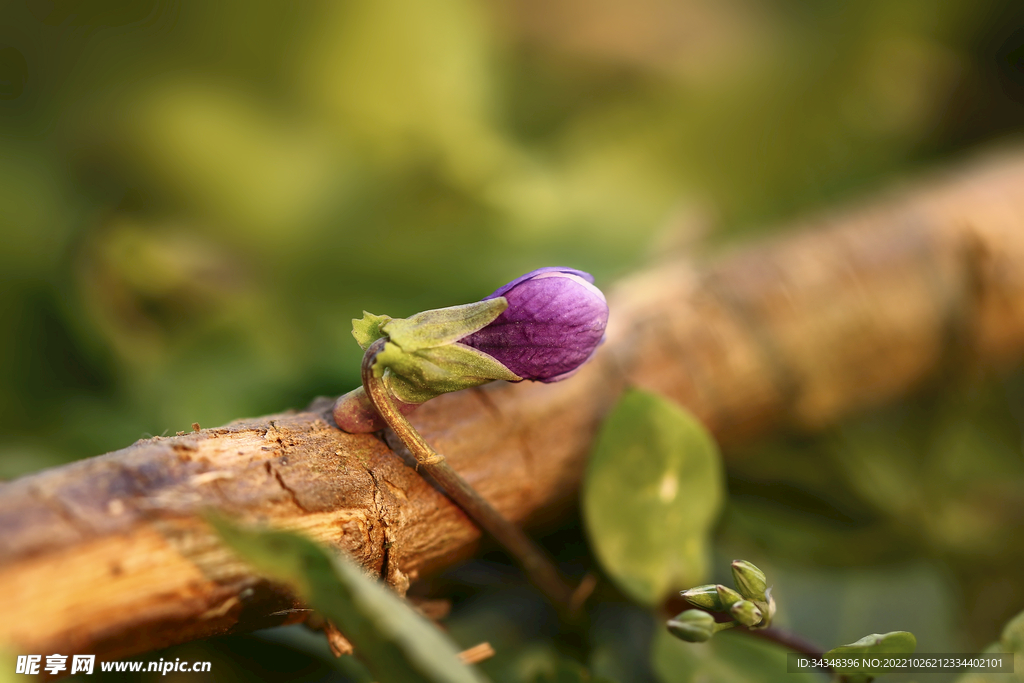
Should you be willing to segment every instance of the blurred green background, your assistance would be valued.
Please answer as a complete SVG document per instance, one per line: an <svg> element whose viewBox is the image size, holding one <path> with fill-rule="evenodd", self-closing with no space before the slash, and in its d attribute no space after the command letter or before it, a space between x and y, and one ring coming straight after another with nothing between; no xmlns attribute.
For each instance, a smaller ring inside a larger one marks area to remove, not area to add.
<svg viewBox="0 0 1024 683"><path fill-rule="evenodd" d="M553 263L590 270L603 285L655 258L755 236L801 212L848 199L982 144L1004 144L1024 128L1024 4L1014 0L866 0L806 2L791 0L386 0L288 3L42 0L1 0L0 22L0 477L6 478L121 447L137 439L305 405L316 394L338 394L358 384L358 351L349 323L364 310L395 315L475 300L522 272ZM827 629L821 610L840 595L850 609L881 605L935 627L934 652L957 643L977 647L995 638L1004 619L1024 606L1019 535L1024 529L1024 382L958 376L914 399L815 437L783 438L728 455L730 502L715 544L723 558L742 553L816 596L789 617L804 628ZM587 562L572 520L550 544L569 562ZM609 602L606 624L628 624Z"/></svg>

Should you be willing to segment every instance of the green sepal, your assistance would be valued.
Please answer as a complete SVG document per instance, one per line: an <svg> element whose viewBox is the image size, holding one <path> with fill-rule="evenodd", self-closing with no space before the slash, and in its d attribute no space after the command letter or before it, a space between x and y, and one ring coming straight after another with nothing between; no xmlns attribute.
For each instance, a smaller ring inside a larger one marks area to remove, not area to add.
<svg viewBox="0 0 1024 683"><path fill-rule="evenodd" d="M439 347L453 343L483 328L495 320L509 306L504 296L490 299L463 305L425 311L416 314L406 319L393 319L380 326L381 330L393 342L406 352L411 353L422 349Z"/></svg>
<svg viewBox="0 0 1024 683"><path fill-rule="evenodd" d="M361 348L365 350L376 340L386 336L381 328L388 323L393 321L392 317L385 315L377 315L364 311L363 318L352 320L353 329L352 334Z"/></svg>
<svg viewBox="0 0 1024 683"><path fill-rule="evenodd" d="M522 379L491 356L466 345L453 343L431 348L423 348L411 354L389 340L377 357L373 368L375 376L379 377L388 372L391 391L399 399L408 403L421 403L441 394L481 385L495 380L518 381Z"/></svg>
<svg viewBox="0 0 1024 683"><path fill-rule="evenodd" d="M391 390L395 397L407 403L421 403L441 394L481 385L495 380L518 381L523 380L488 354L456 342L489 324L508 308L508 302L503 296L469 304L421 312L406 319L394 319L389 316L364 312L363 319L353 319L353 335L362 348L367 349L374 341L383 338L388 341L377 355L373 368L375 378L381 378L387 371Z"/></svg>

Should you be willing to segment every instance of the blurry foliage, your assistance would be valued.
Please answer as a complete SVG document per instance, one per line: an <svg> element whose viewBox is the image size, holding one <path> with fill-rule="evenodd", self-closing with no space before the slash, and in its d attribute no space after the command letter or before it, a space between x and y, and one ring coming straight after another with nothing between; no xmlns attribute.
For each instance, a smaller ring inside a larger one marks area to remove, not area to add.
<svg viewBox="0 0 1024 683"><path fill-rule="evenodd" d="M728 681L734 683L815 683L826 679L815 673L786 673L786 651L772 644L763 642L745 635L726 632L716 635L709 643L697 647L674 638L665 631L659 630L654 639L652 661L661 683L695 683L699 681Z"/></svg>
<svg viewBox="0 0 1024 683"><path fill-rule="evenodd" d="M967 674L958 679L956 683L994 683L997 679L1001 678L1011 683L1019 683L1024 680L1024 674L1016 664L1024 654L1024 613L1023 611L1006 624L998 641L991 644L985 651L989 653L1012 653L1015 659L1015 667L1013 675L986 673L975 673Z"/></svg>
<svg viewBox="0 0 1024 683"><path fill-rule="evenodd" d="M407 312L476 299L518 273L556 263L587 268L605 282L651 256L683 248L713 220L722 236L742 233L811 205L825 203L947 150L1019 128L1024 100L1020 26L1024 13L1016 4L874 0L807 4L754 0L619 3L533 0L277 4L176 2L169 0L14 0L3 5L0 26L0 307L6 324L0 333L0 474L8 476L124 445L136 438L301 405L317 393L339 393L357 382L358 351L348 334L348 322L365 308ZM381 278L373 255L387 253L390 276Z"/></svg>
<svg viewBox="0 0 1024 683"><path fill-rule="evenodd" d="M1024 603L1024 587L1019 579L1024 553L1015 539L1024 534L1024 416L1021 412L1024 377L1018 374L1001 382L962 380L929 390L917 398L852 420L822 436L779 441L738 452L730 460L730 503L721 532L733 553L759 559L767 552L773 561L838 568L910 564L924 557L936 562L939 581L957 608L958 636L980 647ZM940 575L948 573L955 577L954 583Z"/></svg>
<svg viewBox="0 0 1024 683"><path fill-rule="evenodd" d="M627 595L641 604L658 605L672 588L697 584L708 574L709 557L708 538L720 512L724 496L721 459L713 439L693 416L659 395L633 390L627 392L605 419L591 454L581 492L582 513L591 547L606 573Z"/></svg>
<svg viewBox="0 0 1024 683"><path fill-rule="evenodd" d="M209 521L225 544L261 574L290 587L305 603L315 607L340 630L357 650L370 673L381 681L437 683L484 683L476 670L460 661L454 644L386 587L365 574L362 567L317 545L312 541L293 532L242 528L225 519L211 517Z"/></svg>
<svg viewBox="0 0 1024 683"><path fill-rule="evenodd" d="M10 0L0 5L0 451L0 478L123 446L137 438L303 405L318 393L337 394L357 384L360 351L348 331L364 308L398 315L475 300L522 272L553 263L587 269L603 284L647 260L685 250L711 228L713 240L744 239L793 213L835 202L972 145L1021 130L1024 119L1024 5L1006 0L868 0L804 3L781 0L492 0L266 3L145 0ZM1024 382L1019 376L995 384L962 378L813 438L795 434L726 454L728 500L711 545L718 559L748 557L776 577L781 622L830 642L847 642L871 630L907 628L919 635L922 652L982 647L1024 603L1022 533ZM494 681L551 680L579 664L610 680L667 682L710 665L659 648L673 642L650 616L602 583L579 632L559 635L539 598L492 557L455 570L432 585L458 599L448 625L456 640L492 639L499 655L482 667ZM220 680L244 680L242 661L272 680L266 649L238 638L192 648L222 662ZM570 520L547 541L571 572L591 564L578 520ZM281 651L305 651L295 638L264 635ZM330 678L336 670L310 665L306 681Z"/></svg>
<svg viewBox="0 0 1024 683"><path fill-rule="evenodd" d="M917 642L913 634L905 631L898 631L884 634L872 634L859 639L853 643L830 649L825 655L831 657L841 657L845 655L864 655L884 653L902 655L907 655L915 653ZM842 668L836 667L836 672L846 676L849 683L870 683L877 676L887 671L886 667L878 667L866 669L860 668Z"/></svg>

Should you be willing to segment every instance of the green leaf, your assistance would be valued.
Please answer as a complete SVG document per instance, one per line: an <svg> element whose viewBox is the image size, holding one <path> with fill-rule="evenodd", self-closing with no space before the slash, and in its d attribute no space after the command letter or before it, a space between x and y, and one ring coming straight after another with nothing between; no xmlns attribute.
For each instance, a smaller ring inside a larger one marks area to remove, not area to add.
<svg viewBox="0 0 1024 683"><path fill-rule="evenodd" d="M381 329L385 325L393 319L389 316L385 315L377 315L364 311L363 319L352 319L353 328L352 333L360 347L365 350L375 341L385 336Z"/></svg>
<svg viewBox="0 0 1024 683"><path fill-rule="evenodd" d="M917 643L916 638L912 633L904 631L897 631L884 634L872 634L864 637L851 644L836 647L824 654L829 657L845 655L887 654L910 654L915 651ZM869 680L873 677L890 670L886 668L848 669L836 668L837 673L848 675L853 674L856 680Z"/></svg>
<svg viewBox="0 0 1024 683"><path fill-rule="evenodd" d="M1010 653L1014 655L1015 663L1018 667L1024 655L1024 612L1021 612L1009 621L1003 629L1000 640L984 650L984 654L997 653ZM1019 683L1024 681L1024 677L1019 668L1015 668L1015 672L1011 677L1004 673L988 673L972 672L966 673L957 678L955 683Z"/></svg>
<svg viewBox="0 0 1024 683"><path fill-rule="evenodd" d="M872 634L864 637L851 644L836 647L826 653L828 656L846 654L909 654L914 652L916 648L916 638L912 633L904 631L897 631L884 634Z"/></svg>
<svg viewBox="0 0 1024 683"><path fill-rule="evenodd" d="M607 573L631 597L650 606L661 600L671 589L694 585L706 576L708 567L708 535L724 501L723 471L716 445L696 419L674 404L654 394L632 390L624 395L603 424L589 463L582 489L583 517L596 554Z"/></svg>
<svg viewBox="0 0 1024 683"><path fill-rule="evenodd" d="M385 587L368 577L356 566L329 553L304 537L285 531L243 529L221 518L209 517L209 522L227 545L266 576L289 585L306 602L329 618L353 644L359 657L380 683L428 682L433 683L482 683L483 677L460 661L455 645L436 628Z"/></svg>
<svg viewBox="0 0 1024 683"><path fill-rule="evenodd" d="M374 367L375 375L387 370L391 373L391 389L398 398L409 403L420 403L441 394L481 385L494 380L518 381L522 379L510 371L493 357L474 348L457 343L431 348L426 348L410 353L389 341L378 355Z"/></svg>
<svg viewBox="0 0 1024 683"><path fill-rule="evenodd" d="M1001 635L1000 644L1005 648L1007 652L1012 652L1018 654L1024 654L1024 613L1023 611L1007 623Z"/></svg>
<svg viewBox="0 0 1024 683"><path fill-rule="evenodd" d="M420 312L406 319L395 319L382 326L383 331L391 340L405 351L410 353L425 349L451 344L483 328L494 320L508 308L508 301L503 297L490 299L463 305Z"/></svg>
<svg viewBox="0 0 1024 683"><path fill-rule="evenodd" d="M652 648L652 666L661 683L814 683L820 680L813 672L787 673L787 651L783 648L746 634L727 631L716 635L707 643L695 644L683 642L673 637L663 629L659 629L655 636Z"/></svg>
<svg viewBox="0 0 1024 683"><path fill-rule="evenodd" d="M0 683L12 683L19 680L25 680L24 676L15 673L17 666L17 657L4 648L9 644L4 644L5 647L0 647ZM44 659L40 668L42 671L42 666L46 664Z"/></svg>

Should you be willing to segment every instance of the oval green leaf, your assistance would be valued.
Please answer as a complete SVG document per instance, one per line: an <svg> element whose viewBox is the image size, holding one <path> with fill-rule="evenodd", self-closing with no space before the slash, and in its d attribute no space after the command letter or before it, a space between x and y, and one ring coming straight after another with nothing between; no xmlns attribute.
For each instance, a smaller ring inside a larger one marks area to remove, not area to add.
<svg viewBox="0 0 1024 683"><path fill-rule="evenodd" d="M871 634L862 638L851 644L836 647L826 653L827 656L847 654L912 654L916 648L916 638L912 633L904 631L897 631L884 634Z"/></svg>
<svg viewBox="0 0 1024 683"><path fill-rule="evenodd" d="M826 658L846 655L893 654L912 654L916 648L916 638L912 633L904 631L898 631L882 634L871 634L862 638L851 644L837 647L825 653ZM873 678L892 669L883 667L865 668L835 668L836 672L849 678L855 683L862 681L869 681Z"/></svg>
<svg viewBox="0 0 1024 683"><path fill-rule="evenodd" d="M633 390L624 395L604 423L589 462L582 490L583 517L593 548L605 571L627 594L643 604L654 605L671 590L698 584L707 575L710 531L719 514L725 494L722 467L717 446L699 421L676 405L652 393Z"/></svg>

